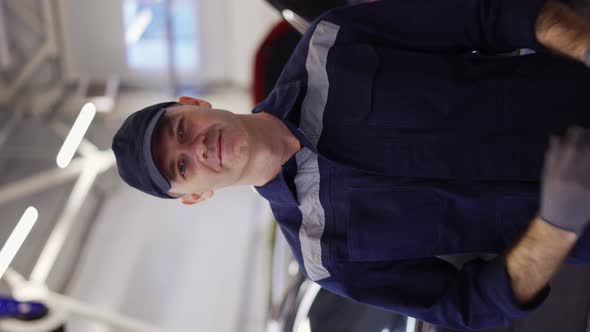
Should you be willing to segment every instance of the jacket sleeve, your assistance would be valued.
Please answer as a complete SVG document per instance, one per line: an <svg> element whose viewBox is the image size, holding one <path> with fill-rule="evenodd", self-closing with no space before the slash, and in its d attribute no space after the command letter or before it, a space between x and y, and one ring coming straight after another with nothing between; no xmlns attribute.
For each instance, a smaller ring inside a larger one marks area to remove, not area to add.
<svg viewBox="0 0 590 332"><path fill-rule="evenodd" d="M475 50L485 53L493 54L509 52L520 48L543 49L535 37L535 22L545 0L381 0L356 6L337 8L323 18L344 27L354 35L355 30L359 36L372 38L369 42L375 45L386 44L417 51L438 52L467 52Z"/></svg>
<svg viewBox="0 0 590 332"><path fill-rule="evenodd" d="M534 299L524 306L519 305L516 301L505 265L505 257L501 255L488 262L481 259L476 259L465 263L460 271L451 264L438 258L415 259L384 263L349 263L335 267L334 276L319 282L325 288L333 292L360 302L403 314L451 329L470 331L509 325L512 320L525 316L539 307L550 293L550 285L546 286Z"/></svg>

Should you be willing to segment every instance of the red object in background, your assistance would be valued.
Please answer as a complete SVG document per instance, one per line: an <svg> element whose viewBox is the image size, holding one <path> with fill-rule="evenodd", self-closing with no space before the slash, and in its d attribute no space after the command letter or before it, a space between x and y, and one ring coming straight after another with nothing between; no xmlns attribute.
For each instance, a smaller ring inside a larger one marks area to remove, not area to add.
<svg viewBox="0 0 590 332"><path fill-rule="evenodd" d="M291 54L302 36L284 20L279 22L273 27L259 47L255 56L253 82L251 90L254 103L260 103L272 90ZM285 9L291 10L308 21L312 21L324 12L339 6L374 1L372 0L267 0L268 3L274 7L280 12Z"/></svg>
<svg viewBox="0 0 590 332"><path fill-rule="evenodd" d="M255 56L254 71L252 89L252 97L255 104L261 102L272 90L291 54L302 36L290 26L287 22L283 20L277 23L271 30L258 49Z"/></svg>

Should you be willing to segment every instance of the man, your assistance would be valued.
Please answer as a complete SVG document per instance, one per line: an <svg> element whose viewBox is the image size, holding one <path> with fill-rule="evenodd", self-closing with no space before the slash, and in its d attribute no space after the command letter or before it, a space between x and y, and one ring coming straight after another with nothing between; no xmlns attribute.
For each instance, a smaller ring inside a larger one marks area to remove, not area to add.
<svg viewBox="0 0 590 332"><path fill-rule="evenodd" d="M121 176L129 184L149 194L193 204L212 197L214 190L235 185L253 185L267 200L305 275L330 291L363 302L456 329L482 329L506 324L535 310L549 294L548 282L562 262L590 264L590 232L586 227L590 218L590 134L583 128L570 128L562 139L555 138L573 124L590 127L590 113L586 108L590 79L590 72L583 64L590 48L590 28L566 7L554 1L474 0L399 0L378 2L334 10L315 21L296 49L271 95L246 116L212 108L207 101L184 97L175 102L153 105L130 116L114 138L113 146ZM459 269L436 256L466 252L499 253L493 261L472 260ZM541 52L521 57L491 56L518 48L547 49L567 55L571 60Z"/></svg>

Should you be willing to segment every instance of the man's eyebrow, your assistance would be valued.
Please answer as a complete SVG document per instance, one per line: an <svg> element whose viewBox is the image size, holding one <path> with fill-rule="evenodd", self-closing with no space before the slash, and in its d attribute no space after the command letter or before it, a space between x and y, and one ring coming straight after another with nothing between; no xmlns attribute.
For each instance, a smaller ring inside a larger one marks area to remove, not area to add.
<svg viewBox="0 0 590 332"><path fill-rule="evenodd" d="M168 136L167 139L174 140L174 128L172 119L166 114L164 114L164 118L163 119L165 128ZM169 166L165 169L167 170L166 175L171 182L176 180L176 167L175 158L173 157L169 164Z"/></svg>
<svg viewBox="0 0 590 332"><path fill-rule="evenodd" d="M168 137L171 139L175 138L174 137L174 128L172 119L168 116L165 116L164 120L165 120L166 125L168 133Z"/></svg>
<svg viewBox="0 0 590 332"><path fill-rule="evenodd" d="M176 181L176 164L174 160L174 158L170 163L168 170L170 171L168 173L169 181Z"/></svg>

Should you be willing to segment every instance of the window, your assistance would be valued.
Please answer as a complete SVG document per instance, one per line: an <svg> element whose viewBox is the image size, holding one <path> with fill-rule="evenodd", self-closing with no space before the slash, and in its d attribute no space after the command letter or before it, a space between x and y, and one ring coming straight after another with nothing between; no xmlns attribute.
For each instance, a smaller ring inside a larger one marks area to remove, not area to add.
<svg viewBox="0 0 590 332"><path fill-rule="evenodd" d="M173 70L189 70L194 73L199 69L199 61L197 23L197 9L194 0L123 0L123 10L125 29L125 38L127 54L127 62L130 69L135 70L160 71L168 69L170 63L168 45L174 45L174 66ZM167 6L170 6L171 40L169 41L166 26L167 22L166 17L168 13Z"/></svg>

